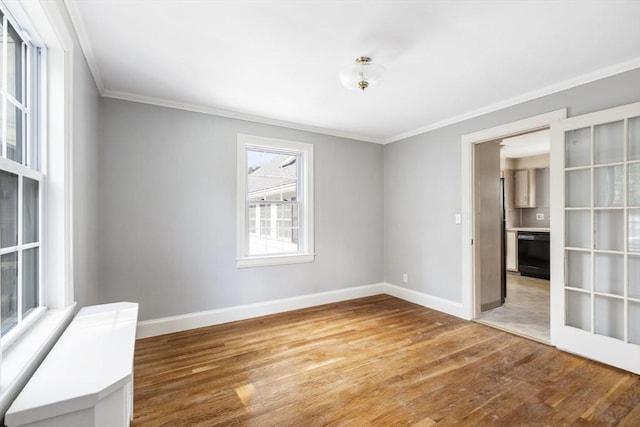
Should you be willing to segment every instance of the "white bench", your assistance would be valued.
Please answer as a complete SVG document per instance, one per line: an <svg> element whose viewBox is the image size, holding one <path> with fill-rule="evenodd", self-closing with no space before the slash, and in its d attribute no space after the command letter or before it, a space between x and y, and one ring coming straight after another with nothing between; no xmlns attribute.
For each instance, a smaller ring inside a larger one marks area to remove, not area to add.
<svg viewBox="0 0 640 427"><path fill-rule="evenodd" d="M9 427L69 427L82 426L109 427L128 426L133 414L133 364L138 308L138 304L123 302L85 307L80 310L6 413L5 424Z"/></svg>

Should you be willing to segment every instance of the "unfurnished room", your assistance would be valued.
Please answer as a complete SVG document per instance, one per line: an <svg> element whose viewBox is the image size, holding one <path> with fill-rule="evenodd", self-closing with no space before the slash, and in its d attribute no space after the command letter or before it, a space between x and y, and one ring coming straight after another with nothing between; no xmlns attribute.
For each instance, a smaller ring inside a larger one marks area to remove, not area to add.
<svg viewBox="0 0 640 427"><path fill-rule="evenodd" d="M499 426L640 425L640 1L634 0L228 0L0 0L0 407L5 427L304 426Z"/></svg>

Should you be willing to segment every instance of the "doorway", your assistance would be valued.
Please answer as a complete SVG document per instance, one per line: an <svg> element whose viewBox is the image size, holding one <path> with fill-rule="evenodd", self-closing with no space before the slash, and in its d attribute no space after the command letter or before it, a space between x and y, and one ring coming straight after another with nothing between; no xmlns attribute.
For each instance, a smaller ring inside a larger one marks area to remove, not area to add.
<svg viewBox="0 0 640 427"><path fill-rule="evenodd" d="M508 245L508 239L501 237L499 229L491 232L491 243L479 241L486 237L487 231L479 214L478 197L482 198L482 194L478 193L475 180L478 167L476 153L476 149L486 144L487 150L499 153L500 149L499 143L508 138L548 129L551 123L566 117L566 109L553 112L463 136L462 141L463 174L462 178L463 192L469 196L464 198L462 207L463 227L462 233L463 245L463 305L470 319L490 322L483 313L495 309L505 312L506 320L494 321L493 326L531 337L543 342L550 343L549 330L549 283L543 279L522 276L512 271L506 275L506 295L499 295L497 299L495 292L487 298L487 291L482 288L486 270L484 251L490 251L494 260L496 256L496 242L504 245L504 249L499 249L497 260L506 259L504 251ZM538 323L535 329L516 330L523 316L529 319L539 319L529 323ZM527 314L523 307L543 306L542 310L533 309ZM505 187L516 185L514 181L505 180ZM500 177L500 169L490 173ZM498 268L499 273L505 271ZM505 210L510 208L505 204ZM495 221L491 227L496 227ZM509 264L508 257L505 263ZM507 300L507 305L502 303Z"/></svg>

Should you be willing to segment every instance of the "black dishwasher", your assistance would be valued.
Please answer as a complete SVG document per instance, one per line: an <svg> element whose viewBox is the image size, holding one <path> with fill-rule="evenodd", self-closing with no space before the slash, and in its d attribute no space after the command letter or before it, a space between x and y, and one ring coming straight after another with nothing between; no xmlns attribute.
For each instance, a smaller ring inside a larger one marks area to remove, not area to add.
<svg viewBox="0 0 640 427"><path fill-rule="evenodd" d="M549 232L540 232L518 231L518 268L521 275L545 279L550 280L550 241Z"/></svg>

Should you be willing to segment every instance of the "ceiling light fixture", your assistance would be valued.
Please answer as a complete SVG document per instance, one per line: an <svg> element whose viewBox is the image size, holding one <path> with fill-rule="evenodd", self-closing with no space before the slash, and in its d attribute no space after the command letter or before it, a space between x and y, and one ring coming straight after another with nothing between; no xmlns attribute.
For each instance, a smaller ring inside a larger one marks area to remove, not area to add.
<svg viewBox="0 0 640 427"><path fill-rule="evenodd" d="M372 63L372 59L366 56L362 56L355 59L354 64L340 72L340 79L343 85L349 89L363 91L372 86L379 84L384 75L384 67L378 64Z"/></svg>

